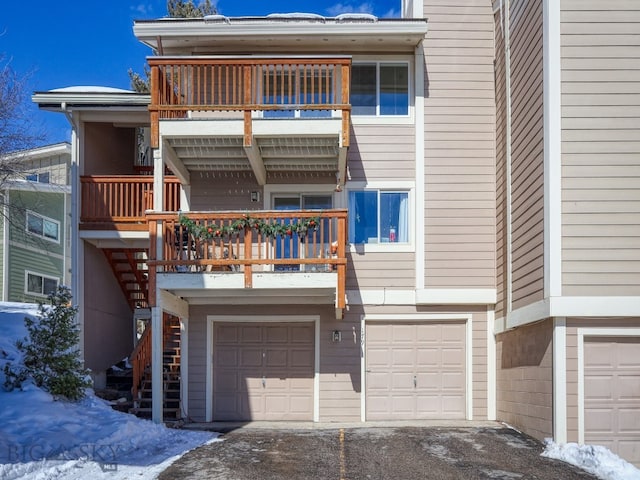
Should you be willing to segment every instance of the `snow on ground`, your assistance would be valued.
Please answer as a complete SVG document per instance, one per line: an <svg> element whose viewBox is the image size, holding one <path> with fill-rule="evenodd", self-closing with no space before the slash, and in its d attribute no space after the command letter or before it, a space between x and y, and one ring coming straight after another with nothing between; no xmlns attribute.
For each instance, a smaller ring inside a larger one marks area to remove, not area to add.
<svg viewBox="0 0 640 480"><path fill-rule="evenodd" d="M619 457L603 446L583 445L579 445L575 443L558 444L547 438L545 441L546 446L542 456L557 459L569 463L595 475L602 480L640 480L640 470Z"/></svg>
<svg viewBox="0 0 640 480"><path fill-rule="evenodd" d="M20 353L15 347L15 341L28 335L23 321L26 315L36 317L37 305L0 302L0 409L0 478L4 480L17 479L60 480L100 479L121 480L134 478L143 480L152 479L187 451L206 443L216 441L217 434L170 429L114 410L90 391L87 397L79 403L57 401L50 395L31 384L26 384L23 391L6 392L1 386L5 379L2 370L7 362L20 362Z"/></svg>

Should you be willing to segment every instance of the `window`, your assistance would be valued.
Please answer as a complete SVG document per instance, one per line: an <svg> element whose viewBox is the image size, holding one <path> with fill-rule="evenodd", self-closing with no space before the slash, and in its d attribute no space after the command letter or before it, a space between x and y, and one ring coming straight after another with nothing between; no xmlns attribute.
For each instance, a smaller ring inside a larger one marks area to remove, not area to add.
<svg viewBox="0 0 640 480"><path fill-rule="evenodd" d="M40 296L46 296L56 291L59 281L57 278L49 277L40 274L26 271L26 278L25 293Z"/></svg>
<svg viewBox="0 0 640 480"><path fill-rule="evenodd" d="M351 73L352 77L351 95L352 115L357 116L405 116L409 114L409 68L407 63L364 63L362 64L353 64Z"/></svg>
<svg viewBox="0 0 640 480"><path fill-rule="evenodd" d="M59 222L40 215L30 211L27 211L27 231L32 234L53 241L59 242Z"/></svg>
<svg viewBox="0 0 640 480"><path fill-rule="evenodd" d="M32 182L45 183L50 183L50 173L48 172L43 172L39 173L35 173L27 174L26 177L27 180Z"/></svg>
<svg viewBox="0 0 640 480"><path fill-rule="evenodd" d="M392 243L409 243L408 223L409 217L408 207L409 199L408 191L363 190L349 191L349 242L353 244Z"/></svg>

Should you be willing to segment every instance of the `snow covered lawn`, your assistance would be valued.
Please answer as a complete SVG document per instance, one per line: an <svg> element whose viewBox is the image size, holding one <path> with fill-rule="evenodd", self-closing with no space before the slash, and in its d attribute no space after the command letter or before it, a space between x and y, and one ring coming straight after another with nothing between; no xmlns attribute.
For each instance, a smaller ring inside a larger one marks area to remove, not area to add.
<svg viewBox="0 0 640 480"><path fill-rule="evenodd" d="M108 404L91 393L80 403L56 401L47 393L30 384L22 391L7 392L0 388L0 476L3 480L26 478L43 480L56 479L100 479L121 480L134 478L144 480L154 478L170 464L188 451L203 444L215 441L217 434L170 429L130 415L114 411ZM0 303L0 387L4 380L4 375L1 371L7 361L20 362L19 353L15 347L15 340L23 338L27 333L24 323L24 315L37 316L37 306L17 303Z"/></svg>

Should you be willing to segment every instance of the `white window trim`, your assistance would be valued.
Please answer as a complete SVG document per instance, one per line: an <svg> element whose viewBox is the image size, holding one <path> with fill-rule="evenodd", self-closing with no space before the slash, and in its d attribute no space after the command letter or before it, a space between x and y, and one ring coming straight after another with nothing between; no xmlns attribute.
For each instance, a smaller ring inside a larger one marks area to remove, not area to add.
<svg viewBox="0 0 640 480"><path fill-rule="evenodd" d="M44 279L55 280L56 282L56 287L60 287L60 278L47 275L41 273L28 270L25 270L24 293L27 295L39 297L43 298L47 298L48 294L39 293L33 292L28 290L28 277L29 275L41 277L43 280L43 288L44 286Z"/></svg>
<svg viewBox="0 0 640 480"><path fill-rule="evenodd" d="M413 84L414 74L414 61L413 57L407 56L399 56L386 59L380 59L380 57L362 56L353 59L352 65L365 64L375 64L379 67L379 64L406 64L408 69L408 115L359 115L351 114L351 121L353 125L408 124L413 124L415 113L415 85ZM379 78L376 78L377 92L377 97L379 94ZM379 110L379 98L378 96L376 109ZM377 75L379 76L379 68L377 69Z"/></svg>
<svg viewBox="0 0 640 480"><path fill-rule="evenodd" d="M59 221L36 212L31 210L27 210L25 217L25 226L26 232L30 235L55 243L60 244L61 224ZM41 235L31 231L29 228L29 215L41 218L43 221L43 234ZM57 230L58 234L56 239L54 239L44 235L44 221L48 221L57 225Z"/></svg>
<svg viewBox="0 0 640 480"><path fill-rule="evenodd" d="M51 172L47 171L34 171L36 172L31 172L26 174L25 176L26 180L35 183L41 183L50 184L51 182ZM44 175L48 175L48 181L46 182L42 182L40 181L40 177ZM34 180L30 180L29 177L31 176L35 176L37 178Z"/></svg>
<svg viewBox="0 0 640 480"><path fill-rule="evenodd" d="M348 193L354 190L363 191L372 190L398 192L408 192L408 241L407 243L389 243L367 244L349 244L350 253L358 253L364 251L364 253L383 252L414 252L415 250L415 197L415 181L390 181L388 182L348 182L347 187L343 192L342 204L348 209Z"/></svg>

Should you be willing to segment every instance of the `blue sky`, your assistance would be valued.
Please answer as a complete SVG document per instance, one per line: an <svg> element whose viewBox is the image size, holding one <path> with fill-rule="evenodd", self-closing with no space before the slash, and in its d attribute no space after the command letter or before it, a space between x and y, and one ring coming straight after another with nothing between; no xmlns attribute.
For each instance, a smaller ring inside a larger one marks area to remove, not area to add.
<svg viewBox="0 0 640 480"><path fill-rule="evenodd" d="M112 0L99 2L95 0L34 0L24 3L15 1L5 2L0 19L0 56L3 56L0 66L8 64L21 75L28 75L27 93L77 85L97 85L129 89L128 68L141 72L150 50L135 39L132 32L133 20L163 17L166 13L166 0ZM332 16L347 12L361 12L372 13L380 17L399 17L401 0L309 0L305 1L257 0L217 0L218 12L228 16L255 15L300 11ZM33 105L30 110L46 136L46 144L70 140L70 129L63 115L40 111Z"/></svg>

